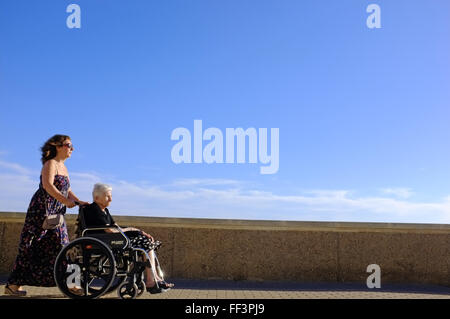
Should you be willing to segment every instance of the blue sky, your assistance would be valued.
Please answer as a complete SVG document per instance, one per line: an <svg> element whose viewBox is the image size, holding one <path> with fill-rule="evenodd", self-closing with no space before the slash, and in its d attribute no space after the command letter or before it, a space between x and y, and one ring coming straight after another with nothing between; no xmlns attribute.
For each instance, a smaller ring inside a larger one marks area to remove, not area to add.
<svg viewBox="0 0 450 319"><path fill-rule="evenodd" d="M114 185L112 213L151 216L301 220L450 223L450 157L448 121L450 117L450 3L446 1L281 1L99 1L15 1L0 2L0 211L24 211L39 181L39 146L55 133L69 134L76 148L71 159L67 161L74 192L89 201L93 183L100 181ZM194 119L201 119L205 128L280 128L280 168L275 175L260 175L259 164L174 164L171 159L171 131L179 126L193 130ZM66 7L73 2L81 7L81 29L68 29ZM381 29L368 29L366 7L373 2L381 7Z"/></svg>

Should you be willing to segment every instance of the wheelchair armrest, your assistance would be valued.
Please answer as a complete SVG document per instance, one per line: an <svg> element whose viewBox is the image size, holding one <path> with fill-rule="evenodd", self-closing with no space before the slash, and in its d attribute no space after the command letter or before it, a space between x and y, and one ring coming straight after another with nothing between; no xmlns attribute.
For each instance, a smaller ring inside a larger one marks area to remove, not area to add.
<svg viewBox="0 0 450 319"><path fill-rule="evenodd" d="M114 225L106 227L87 228L83 230L81 237L93 237L99 239L104 242L108 244L112 248L118 248L124 249L130 245L130 239L125 234L119 226ZM104 231L109 229L116 229L119 231L110 233ZM91 234L86 234L90 231L103 231L104 232L98 232ZM120 241L120 238L122 238L122 241ZM119 239L117 237L119 235Z"/></svg>
<svg viewBox="0 0 450 319"><path fill-rule="evenodd" d="M86 232L93 231L97 231L101 230L105 231L111 229L115 229L119 231L119 233L120 233L128 239L128 238L124 233L119 226L115 225L111 225L111 226L104 227L86 228L82 231L81 235L82 237L84 236Z"/></svg>

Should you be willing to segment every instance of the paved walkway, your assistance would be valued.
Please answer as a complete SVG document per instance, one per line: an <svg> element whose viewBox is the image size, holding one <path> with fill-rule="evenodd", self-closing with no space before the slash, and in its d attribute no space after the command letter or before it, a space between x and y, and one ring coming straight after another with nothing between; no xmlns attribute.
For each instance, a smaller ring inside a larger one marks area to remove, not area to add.
<svg viewBox="0 0 450 319"><path fill-rule="evenodd" d="M138 299L263 299L450 299L450 287L409 285L386 285L379 289L371 289L359 284L326 284L314 283L310 284L282 282L244 282L222 281L205 281L178 279L171 279L177 287L165 293L153 295L145 293ZM66 298L57 287L48 288L24 286L28 293L24 298L43 299L61 299ZM4 294L4 290L6 278L0 276L0 299L12 298ZM117 293L114 292L101 297L107 299L118 299Z"/></svg>

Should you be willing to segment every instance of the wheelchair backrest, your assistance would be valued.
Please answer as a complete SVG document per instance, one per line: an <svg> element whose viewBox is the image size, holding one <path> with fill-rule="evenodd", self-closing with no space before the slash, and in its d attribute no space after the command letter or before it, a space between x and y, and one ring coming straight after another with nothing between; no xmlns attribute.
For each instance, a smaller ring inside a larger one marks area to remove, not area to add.
<svg viewBox="0 0 450 319"><path fill-rule="evenodd" d="M77 221L76 237L91 237L96 238L100 240L106 244L112 249L123 249L127 247L129 243L129 239L125 235L121 233L108 233L104 231L110 227L89 228L86 226L85 217L85 211L82 205L81 207L80 205Z"/></svg>
<svg viewBox="0 0 450 319"><path fill-rule="evenodd" d="M82 236L82 232L86 229L86 226L84 214L84 210L83 206L79 206L79 210L77 219L76 224L76 231L75 229L76 236L77 238Z"/></svg>

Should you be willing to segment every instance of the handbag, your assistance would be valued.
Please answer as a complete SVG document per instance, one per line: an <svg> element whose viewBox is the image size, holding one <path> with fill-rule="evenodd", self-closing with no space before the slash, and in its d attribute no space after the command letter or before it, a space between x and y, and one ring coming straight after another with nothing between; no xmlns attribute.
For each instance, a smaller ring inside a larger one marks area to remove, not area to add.
<svg viewBox="0 0 450 319"><path fill-rule="evenodd" d="M62 214L51 214L47 216L46 217L43 223L42 228L47 230L50 229L55 229L58 227L62 226L63 222L64 222L64 218Z"/></svg>

